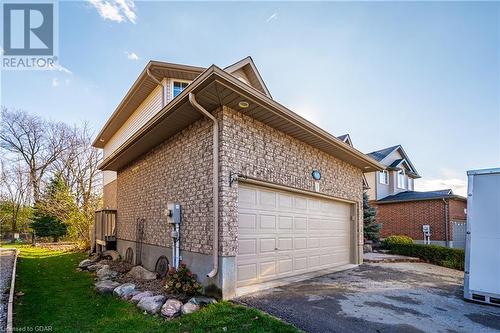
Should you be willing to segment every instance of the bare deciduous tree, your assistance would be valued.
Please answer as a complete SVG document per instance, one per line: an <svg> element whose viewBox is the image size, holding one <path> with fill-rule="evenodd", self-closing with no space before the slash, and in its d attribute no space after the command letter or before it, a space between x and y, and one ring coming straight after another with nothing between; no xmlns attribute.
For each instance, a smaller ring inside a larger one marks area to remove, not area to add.
<svg viewBox="0 0 500 333"><path fill-rule="evenodd" d="M62 123L48 122L37 116L29 114L21 110L14 110L12 111L2 106L1 116L0 137L0 147L12 155L14 159L20 160L24 161L28 170L30 185L32 191L34 203L40 199L41 183L45 175L53 164L68 148L69 142L68 138L70 131L67 125Z"/></svg>
<svg viewBox="0 0 500 333"><path fill-rule="evenodd" d="M27 178L27 173L23 169L20 163L7 163L1 160L0 165L1 169L0 176L0 196L3 203L8 209L8 214L4 217L9 219L11 224L11 231L14 232L18 231L18 226L19 216L22 209L29 205L29 182Z"/></svg>

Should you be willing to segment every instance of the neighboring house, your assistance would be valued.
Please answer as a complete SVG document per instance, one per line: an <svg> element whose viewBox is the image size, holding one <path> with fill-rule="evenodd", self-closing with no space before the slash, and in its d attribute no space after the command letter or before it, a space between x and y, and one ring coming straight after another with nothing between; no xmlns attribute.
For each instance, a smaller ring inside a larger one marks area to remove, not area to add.
<svg viewBox="0 0 500 333"><path fill-rule="evenodd" d="M381 234L382 238L392 235L406 235L420 243L424 241L423 225L429 225L431 230L430 242L434 244L452 247L465 247L466 199L454 194L450 189L435 191L419 192L414 190L414 183L420 176L401 145L397 145L367 154L384 165L386 169L382 171L370 172L365 175L369 187L367 191L371 204L377 207L377 221L382 224Z"/></svg>
<svg viewBox="0 0 500 333"><path fill-rule="evenodd" d="M214 65L204 68L150 61L96 138L93 146L104 149L104 160L100 166L104 173L104 205L114 210L104 212L113 216L112 225L108 229L100 228L107 215L96 217L96 250L107 247L106 239L116 239L117 250L126 259L154 270L160 261L173 263L172 226L167 221L165 210L171 201L181 204L180 257L205 285L215 285L226 299L257 287L262 283L336 267L362 263L362 213L363 173L383 170L381 164L299 116L272 99L252 59L248 57L224 69Z"/></svg>

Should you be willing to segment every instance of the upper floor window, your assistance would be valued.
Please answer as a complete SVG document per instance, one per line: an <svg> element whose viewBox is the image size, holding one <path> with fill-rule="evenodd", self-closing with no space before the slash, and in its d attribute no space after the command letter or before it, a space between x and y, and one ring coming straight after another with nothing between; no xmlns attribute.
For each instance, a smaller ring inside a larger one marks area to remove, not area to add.
<svg viewBox="0 0 500 333"><path fill-rule="evenodd" d="M173 81L173 98L174 98L178 95L187 87L189 83L184 81Z"/></svg>
<svg viewBox="0 0 500 333"><path fill-rule="evenodd" d="M386 170L382 170L384 171L379 172L379 180L380 184L382 184L387 185L389 180L388 173Z"/></svg>
<svg viewBox="0 0 500 333"><path fill-rule="evenodd" d="M398 188L403 189L405 188L405 174L404 170L399 170L397 176L397 184Z"/></svg>

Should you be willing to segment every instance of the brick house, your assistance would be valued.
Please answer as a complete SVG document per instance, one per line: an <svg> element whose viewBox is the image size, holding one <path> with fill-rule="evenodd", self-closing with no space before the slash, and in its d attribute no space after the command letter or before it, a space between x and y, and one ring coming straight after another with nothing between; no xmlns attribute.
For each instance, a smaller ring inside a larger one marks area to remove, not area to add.
<svg viewBox="0 0 500 333"><path fill-rule="evenodd" d="M415 242L420 243L424 242L423 225L430 225L430 243L438 245L463 248L465 245L466 199L453 193L451 189L422 192L414 191L414 181L420 177L402 146L398 145L367 154L385 166L385 170L372 172L365 174L369 187L368 193L371 204L377 208L377 221L382 224L381 234L382 238L392 235L405 235L411 237Z"/></svg>
<svg viewBox="0 0 500 333"><path fill-rule="evenodd" d="M351 266L362 263L362 211L363 173L383 170L381 164L299 116L273 100L252 59L248 57L224 69L214 65L206 68L150 61L95 139L94 146L103 149L104 159L100 166L104 175L104 202L106 214L117 211L108 235L102 235L96 218L94 250L106 249L106 239L115 239L118 252L127 260L152 270L157 269L160 260L175 266L178 257L196 274L205 286L216 287L224 298L230 298L270 283L282 283L287 279L324 270ZM172 201L181 205L181 220L178 238L168 216Z"/></svg>

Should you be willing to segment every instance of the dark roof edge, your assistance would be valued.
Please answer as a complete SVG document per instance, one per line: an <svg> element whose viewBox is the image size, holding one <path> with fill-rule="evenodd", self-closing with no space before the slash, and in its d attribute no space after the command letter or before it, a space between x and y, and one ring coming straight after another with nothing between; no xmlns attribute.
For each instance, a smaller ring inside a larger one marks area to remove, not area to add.
<svg viewBox="0 0 500 333"><path fill-rule="evenodd" d="M406 199L398 200L394 200L382 201L383 199L379 200L381 201L376 201L376 205L377 204L400 203L405 202L422 201L433 200L452 199L464 201L468 200L464 197L457 195L445 195L443 196L428 198Z"/></svg>

